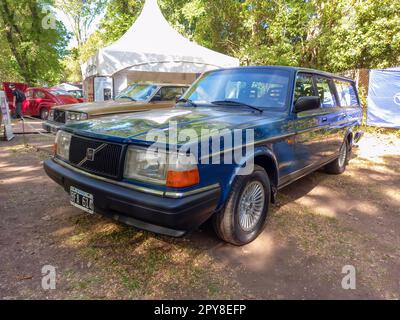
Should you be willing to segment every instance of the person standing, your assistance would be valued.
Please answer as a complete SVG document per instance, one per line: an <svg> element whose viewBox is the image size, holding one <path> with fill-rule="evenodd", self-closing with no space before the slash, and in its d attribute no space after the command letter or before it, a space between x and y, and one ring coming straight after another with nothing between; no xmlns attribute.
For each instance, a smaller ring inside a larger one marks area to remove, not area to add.
<svg viewBox="0 0 400 320"><path fill-rule="evenodd" d="M15 85L13 84L12 84L9 86L12 91L13 97L13 104L15 108L15 117L18 118L23 119L22 104L26 99L26 97L24 93L21 90L17 89Z"/></svg>

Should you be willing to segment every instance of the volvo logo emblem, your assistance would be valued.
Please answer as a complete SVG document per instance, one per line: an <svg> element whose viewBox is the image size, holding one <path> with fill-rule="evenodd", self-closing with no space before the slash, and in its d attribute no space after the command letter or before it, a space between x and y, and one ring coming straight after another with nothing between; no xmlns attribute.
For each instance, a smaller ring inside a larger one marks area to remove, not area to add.
<svg viewBox="0 0 400 320"><path fill-rule="evenodd" d="M103 144L96 149L91 148L87 148L86 153L86 155L83 160L79 163L78 164L79 167L83 165L88 161L89 161L93 162L95 159L95 155L102 150L107 147L107 144Z"/></svg>
<svg viewBox="0 0 400 320"><path fill-rule="evenodd" d="M395 94L393 98L394 103L400 106L400 92L399 92Z"/></svg>
<svg viewBox="0 0 400 320"><path fill-rule="evenodd" d="M96 152L95 149L91 148L88 148L86 153L86 157L87 161L94 161L95 153Z"/></svg>

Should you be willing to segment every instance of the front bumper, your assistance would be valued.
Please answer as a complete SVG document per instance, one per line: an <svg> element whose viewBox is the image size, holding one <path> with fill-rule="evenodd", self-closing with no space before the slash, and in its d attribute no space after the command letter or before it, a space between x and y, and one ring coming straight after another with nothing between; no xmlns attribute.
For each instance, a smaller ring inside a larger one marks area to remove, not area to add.
<svg viewBox="0 0 400 320"><path fill-rule="evenodd" d="M44 162L44 168L49 177L62 186L68 194L71 186L92 194L94 197L94 208L95 212L112 218L128 225L153 232L176 237L182 236L186 233L196 228L206 221L215 211L220 199L221 191L219 187L211 190L177 199L154 195L126 188L112 183L99 180L79 173L63 166L51 159Z"/></svg>
<svg viewBox="0 0 400 320"><path fill-rule="evenodd" d="M57 132L61 127L64 124L52 122L48 121L44 122L42 122L42 128L46 131L52 133L57 133Z"/></svg>

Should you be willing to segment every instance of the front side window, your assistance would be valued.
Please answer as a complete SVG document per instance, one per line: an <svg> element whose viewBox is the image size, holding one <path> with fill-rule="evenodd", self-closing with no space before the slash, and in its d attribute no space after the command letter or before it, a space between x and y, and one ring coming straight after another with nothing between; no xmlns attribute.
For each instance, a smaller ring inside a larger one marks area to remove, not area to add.
<svg viewBox="0 0 400 320"><path fill-rule="evenodd" d="M174 101L177 97L182 95L183 94L183 90L182 87L165 87L160 90L161 101Z"/></svg>
<svg viewBox="0 0 400 320"><path fill-rule="evenodd" d="M241 104L245 104L260 108L267 108L273 110L283 110L287 107L290 72L285 70L275 69L233 69L229 70L220 70L205 74L200 80L193 85L183 98L188 99L197 104L204 104L211 105L215 102L229 101Z"/></svg>
<svg viewBox="0 0 400 320"><path fill-rule="evenodd" d="M118 95L115 99L117 101L129 100L134 101L146 101L151 97L153 96L156 91L158 87L155 85L148 85L144 84L142 85L138 84L134 84L129 86Z"/></svg>
<svg viewBox="0 0 400 320"><path fill-rule="evenodd" d="M316 85L319 97L320 97L321 101L321 107L323 108L336 107L337 105L335 95L333 89L333 83L331 79L323 77L316 77Z"/></svg>
<svg viewBox="0 0 400 320"><path fill-rule="evenodd" d="M356 91L354 85L350 82L338 80L334 80L335 83L338 95L340 106L345 107L359 106L359 104Z"/></svg>
<svg viewBox="0 0 400 320"><path fill-rule="evenodd" d="M301 97L306 97L315 96L314 90L313 77L312 75L308 74L303 74L299 73L297 77L296 82L294 98L294 102L295 102Z"/></svg>
<svg viewBox="0 0 400 320"><path fill-rule="evenodd" d="M42 99L46 97L45 93L41 91L35 91L35 98L39 98Z"/></svg>

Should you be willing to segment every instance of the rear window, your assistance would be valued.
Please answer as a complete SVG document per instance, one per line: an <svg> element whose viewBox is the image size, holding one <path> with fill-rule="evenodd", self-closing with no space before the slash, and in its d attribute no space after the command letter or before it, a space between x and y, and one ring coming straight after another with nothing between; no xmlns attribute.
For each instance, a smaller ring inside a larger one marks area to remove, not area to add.
<svg viewBox="0 0 400 320"><path fill-rule="evenodd" d="M346 81L338 80L334 80L335 83L338 95L340 106L344 107L348 107L359 106L359 104L355 87L353 83Z"/></svg>
<svg viewBox="0 0 400 320"><path fill-rule="evenodd" d="M68 92L63 90L56 89L58 90L56 90L54 89L50 91L50 93L56 96L63 95L67 96L71 96L73 95Z"/></svg>

